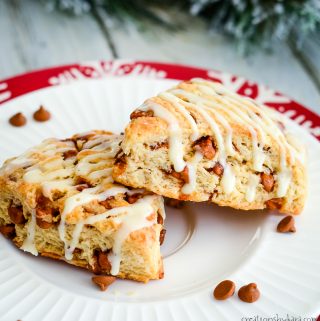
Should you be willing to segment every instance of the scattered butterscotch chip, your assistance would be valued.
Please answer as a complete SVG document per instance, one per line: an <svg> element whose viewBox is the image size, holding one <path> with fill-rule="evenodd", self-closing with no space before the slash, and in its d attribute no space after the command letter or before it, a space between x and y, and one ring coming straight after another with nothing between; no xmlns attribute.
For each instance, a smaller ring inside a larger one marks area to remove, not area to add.
<svg viewBox="0 0 320 321"><path fill-rule="evenodd" d="M241 300L248 303L252 303L258 300L260 296L260 292L258 289L256 284L254 283L249 283L249 284L244 286L240 288L238 292L238 296L240 299Z"/></svg>
<svg viewBox="0 0 320 321"><path fill-rule="evenodd" d="M92 279L93 283L94 283L100 287L101 291L105 291L108 287L110 285L116 280L116 278L112 276L93 276Z"/></svg>
<svg viewBox="0 0 320 321"><path fill-rule="evenodd" d="M46 110L43 106L39 106L41 107L35 112L34 111L33 117L36 121L43 122L48 121L51 117L51 116L50 112Z"/></svg>
<svg viewBox="0 0 320 321"><path fill-rule="evenodd" d="M288 215L290 216L287 216L280 221L277 226L277 231L280 233L296 232L295 223L293 216Z"/></svg>
<svg viewBox="0 0 320 321"><path fill-rule="evenodd" d="M213 295L217 300L225 300L232 296L234 294L235 290L235 283L229 280L224 280L218 284L214 290Z"/></svg>
<svg viewBox="0 0 320 321"><path fill-rule="evenodd" d="M20 112L14 115L9 119L9 123L13 126L18 127L24 126L26 124L27 120L25 116Z"/></svg>

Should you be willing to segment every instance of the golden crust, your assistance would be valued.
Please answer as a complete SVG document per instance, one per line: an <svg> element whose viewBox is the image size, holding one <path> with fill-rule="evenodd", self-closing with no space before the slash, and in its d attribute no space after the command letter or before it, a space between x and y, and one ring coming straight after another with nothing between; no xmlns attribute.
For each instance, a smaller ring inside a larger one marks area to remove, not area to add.
<svg viewBox="0 0 320 321"><path fill-rule="evenodd" d="M96 272L100 254L105 252L109 259L115 250L113 246L123 226L130 226L130 217L137 217L137 223L140 228L134 228L123 241L118 255L121 256L120 267L115 276L145 282L151 279L158 279L163 275L163 271L159 240L163 218L158 224L158 216L164 216L162 198L142 190L133 190L112 182L111 171L122 137L103 131L93 131L88 133L76 135L66 140L49 139L18 157L8 160L0 170L0 226L15 224L14 243L20 248L28 239L28 230L34 217L35 221L33 244L37 252L41 255L64 261ZM77 241L71 258L66 259L66 248L72 246L73 239ZM98 273L110 274L110 270L101 269L98 265ZM78 224L84 224L78 236L75 231ZM64 232L59 231L62 225Z"/></svg>
<svg viewBox="0 0 320 321"><path fill-rule="evenodd" d="M160 195L176 199L200 202L208 200L222 206L228 206L239 209L248 210L269 208L276 209L283 213L298 214L302 211L307 193L306 171L303 160L299 157L304 151L291 144L284 129L286 121L283 116L276 113L264 106L260 106L255 102L230 92L221 85L201 80L196 80L182 83L166 92L176 99L168 98L162 94L149 99L133 113L133 118L125 130L125 136L121 146L122 151L118 156L118 160L113 170L113 176L116 181L137 188L144 188ZM174 127L181 129L180 138L183 149L183 159L187 164L192 161L196 151L195 142L191 137L194 133L191 122L181 110L183 109L195 122L198 132L198 137L203 138L209 137L214 145L215 155L212 159L203 158L196 166L196 186L190 194L183 193L182 189L186 181L174 173L172 160L170 158L170 124L164 115L150 114L150 110L154 113L158 106L176 120ZM212 122L216 124L226 147L227 136L231 134L234 153L226 156L226 163L231 167L235 177L235 186L232 193L226 193L221 182L223 174L219 175L214 172L214 167L219 161L220 154L217 135L213 130ZM254 150L253 131L257 141L256 149L261 148L265 157L262 168L257 170L254 165ZM286 171L290 172L291 181L284 195L279 196L278 190ZM246 195L250 179L256 180L255 196L252 200ZM264 173L271 176L274 182L270 191L259 177ZM286 165L282 167L281 160L284 156ZM178 105L174 102L178 100ZM276 204L272 205L273 200Z"/></svg>

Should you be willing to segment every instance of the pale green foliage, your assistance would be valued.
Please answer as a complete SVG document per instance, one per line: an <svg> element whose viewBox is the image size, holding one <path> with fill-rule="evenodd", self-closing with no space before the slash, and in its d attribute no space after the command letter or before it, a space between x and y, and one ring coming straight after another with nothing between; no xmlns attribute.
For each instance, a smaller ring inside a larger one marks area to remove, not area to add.
<svg viewBox="0 0 320 321"><path fill-rule="evenodd" d="M139 21L141 26L141 20L146 19L151 20L164 26L169 26L154 9L159 7L163 10L170 10L172 7L179 8L194 16L200 16L206 19L211 30L217 30L235 39L241 52L247 52L254 48L270 49L276 41L286 41L290 38L299 48L305 36L312 33L316 36L320 37L320 0L169 0L50 0L46 0L46 5L51 9L57 9L79 14L88 12L95 7L100 7L104 9L108 15L124 21L128 19Z"/></svg>

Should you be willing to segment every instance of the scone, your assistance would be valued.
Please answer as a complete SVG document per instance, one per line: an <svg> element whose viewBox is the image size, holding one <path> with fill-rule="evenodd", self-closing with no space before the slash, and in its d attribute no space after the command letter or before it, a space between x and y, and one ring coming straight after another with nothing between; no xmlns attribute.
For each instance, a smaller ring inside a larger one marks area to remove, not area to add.
<svg viewBox="0 0 320 321"><path fill-rule="evenodd" d="M114 158L118 151L122 136L102 131L94 131L84 134L76 135L67 140L48 139L18 157L7 160L0 170L0 231L11 239L21 249L34 255L40 255L63 260L68 263L88 269L98 274L110 274L118 277L145 282L151 279L163 278L162 258L160 252L160 241L163 229L164 210L162 197L140 189L136 190L114 183L111 175Z"/></svg>
<svg viewBox="0 0 320 321"><path fill-rule="evenodd" d="M113 176L116 181L137 188L143 188L166 197L199 202L208 201L224 206L229 206L237 209L248 210L270 208L284 213L299 214L303 208L306 195L306 172L304 164L304 149L286 134L285 121L282 115L248 98L243 97L226 89L223 85L201 79L193 79L184 82L148 100L131 114L131 121L127 127L113 171Z"/></svg>

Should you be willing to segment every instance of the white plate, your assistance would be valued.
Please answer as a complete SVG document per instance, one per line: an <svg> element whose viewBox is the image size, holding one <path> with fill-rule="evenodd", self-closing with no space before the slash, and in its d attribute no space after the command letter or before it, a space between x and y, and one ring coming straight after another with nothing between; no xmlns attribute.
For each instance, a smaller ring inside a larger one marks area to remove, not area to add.
<svg viewBox="0 0 320 321"><path fill-rule="evenodd" d="M255 316L264 317L309 316L316 317L320 312L320 215L319 211L320 181L320 144L302 128L290 121L290 129L295 132L308 147L309 159L309 197L303 214L296 219L297 233L288 235L276 233L275 228L281 217L263 212L245 212L203 204L191 204L182 210L167 208L167 235L162 250L164 257L165 279L158 281L152 281L146 284L120 280L111 285L107 292L100 292L91 282L91 273L50 259L33 257L18 250L7 240L0 238L0 320L19 320L26 321L91 320L137 321L238 320ZM176 81L165 79L150 79L132 76L121 78L111 77L98 79L85 79L55 87L51 87L30 93L3 104L0 111L0 161L18 154L47 137L67 137L76 132L82 132L92 129L106 129L120 133L128 121L130 112L148 97L172 85ZM215 285L225 279L232 279L238 287L251 282L257 282L262 297L252 305L239 300L236 294L227 301L215 301L212 294ZM32 120L32 113L41 103L54 114L52 120L46 123L37 123ZM10 116L22 110L29 120L27 126L20 128L11 127L7 121Z"/></svg>

